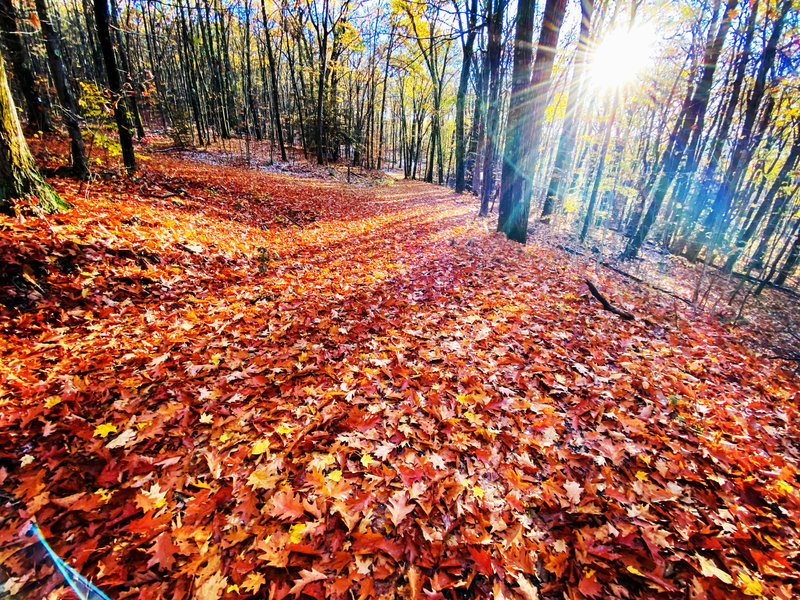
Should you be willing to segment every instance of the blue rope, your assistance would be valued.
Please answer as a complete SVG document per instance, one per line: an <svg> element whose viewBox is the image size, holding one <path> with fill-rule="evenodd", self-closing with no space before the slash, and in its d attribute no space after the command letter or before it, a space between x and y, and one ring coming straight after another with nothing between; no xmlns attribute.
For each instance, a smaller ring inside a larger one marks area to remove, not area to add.
<svg viewBox="0 0 800 600"><path fill-rule="evenodd" d="M111 600L108 596L95 586L57 555L45 539L37 523L32 523L31 529L35 534L48 553L67 584L71 587L80 600Z"/></svg>

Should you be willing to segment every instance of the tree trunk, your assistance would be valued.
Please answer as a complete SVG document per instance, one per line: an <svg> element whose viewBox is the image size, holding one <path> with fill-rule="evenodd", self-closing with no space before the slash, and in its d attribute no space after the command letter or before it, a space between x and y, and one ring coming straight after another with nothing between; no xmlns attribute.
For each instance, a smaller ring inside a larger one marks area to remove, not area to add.
<svg viewBox="0 0 800 600"><path fill-rule="evenodd" d="M38 131L49 132L54 130L48 114L40 98L33 69L19 28L17 11L12 0L0 0L0 30L2 30L2 40L6 47L12 68L25 102L28 125Z"/></svg>
<svg viewBox="0 0 800 600"><path fill-rule="evenodd" d="M281 156L283 162L287 162L287 155L283 135L280 116L280 108L278 84L277 67L273 53L269 30L265 5L266 0L262 0L262 14L265 32L265 37L269 72L271 87L271 99L274 124Z"/></svg>
<svg viewBox="0 0 800 600"><path fill-rule="evenodd" d="M792 4L792 0L783 0L781 8L766 46L757 74L753 90L746 106L744 122L731 156L731 161L719 187L710 212L703 223L703 233L707 236L722 226L723 219L730 209L734 193L746 173L754 147L753 132L761 103L767 89L767 76L774 63L785 21Z"/></svg>
<svg viewBox="0 0 800 600"><path fill-rule="evenodd" d="M317 163L322 166L325 162L324 139L325 128L324 121L324 100L325 78L327 67L327 50L328 34L326 29L320 44L320 60L318 80L316 116L317 122L316 140L317 148Z"/></svg>
<svg viewBox="0 0 800 600"><path fill-rule="evenodd" d="M778 175L771 186L752 219L746 228L742 230L737 239L735 251L730 255L725 264L724 272L731 272L742 252L754 235L764 217L770 211L770 216L764 236L754 256L754 263L760 264L766 251L766 242L776 227L777 221L784 208L780 203L787 200L786 195L780 193L781 188L790 180L790 176L800 159L800 128L798 128L792 148Z"/></svg>
<svg viewBox="0 0 800 600"><path fill-rule="evenodd" d="M478 7L477 0L472 0L467 17L467 34L463 49L462 62L456 104L455 141L455 193L462 193L465 188L465 158L464 119L466 97L469 80L475 38Z"/></svg>
<svg viewBox="0 0 800 600"><path fill-rule="evenodd" d="M124 166L129 174L135 172L136 166L130 122L125 104L119 72L117 68L109 27L109 16L107 0L94 0L96 26L109 84L114 101L114 111L122 153Z"/></svg>
<svg viewBox="0 0 800 600"><path fill-rule="evenodd" d="M609 146L612 132L615 124L619 100L618 90L614 95L611 114L606 129L603 142L600 153L598 165L595 167L596 172L591 194L580 236L581 243L583 243L586 237L593 218L597 201L597 197Z"/></svg>
<svg viewBox="0 0 800 600"><path fill-rule="evenodd" d="M35 0L36 8L39 18L47 52L48 62L61 106L63 120L69 134L71 145L72 170L75 176L84 179L88 177L89 173L84 146L78 119L78 107L67 80L66 71L62 60L60 47L58 38L49 16L46 0Z"/></svg>
<svg viewBox="0 0 800 600"><path fill-rule="evenodd" d="M569 96L567 102L564 127L558 146L552 172L540 218L543 221L548 222L558 206L562 204L566 188L565 183L569 166L572 161L578 130L578 109L583 78L585 57L589 40L589 33L593 9L594 0L581 0L581 21L579 38L574 61L573 72L568 92Z"/></svg>
<svg viewBox="0 0 800 600"><path fill-rule="evenodd" d="M0 212L7 214L14 214L16 202L30 202L35 204L39 210L50 213L71 207L45 181L39 172L25 140L23 134L6 76L4 59L0 54Z"/></svg>
<svg viewBox="0 0 800 600"><path fill-rule="evenodd" d="M506 0L495 0L495 6L490 19L488 35L487 58L489 69L489 93L487 113L486 137L484 150L483 177L481 192L481 203L479 216L488 216L490 200L494 192L495 183L494 179L495 157L497 153L501 107L500 90L500 66L502 47L502 32L503 18Z"/></svg>
<svg viewBox="0 0 800 600"><path fill-rule="evenodd" d="M377 169L380 170L382 166L383 154L384 130L384 115L386 103L389 68L393 48L395 27L393 22L390 31L384 73L380 117L378 146Z"/></svg>
<svg viewBox="0 0 800 600"><path fill-rule="evenodd" d="M792 246L785 262L781 268L775 280L775 284L782 287L786 282L786 281L793 273L800 257L800 232L798 232L795 237Z"/></svg>
<svg viewBox="0 0 800 600"><path fill-rule="evenodd" d="M503 231L509 239L522 243L527 241L527 228L532 190L532 178L534 170L534 157L540 142L544 109L548 93L557 43L567 0L547 0L532 76L530 78L531 51L534 5L533 0L519 0L512 81L512 96L507 125L507 140L504 154L498 226L498 231Z"/></svg>
<svg viewBox="0 0 800 600"><path fill-rule="evenodd" d="M139 141L144 138L145 133L139 109L137 95L136 83L133 79L126 47L122 35L121 29L119 25L118 12L116 0L109 0L110 4L110 15L112 28L115 34L117 45L117 51L120 61L121 71L124 75L125 80L125 84L129 86L130 92L126 97L129 107L130 113L133 117L135 127Z"/></svg>
<svg viewBox="0 0 800 600"><path fill-rule="evenodd" d="M728 0L720 26L712 44L706 48L703 60L703 69L700 81L694 91L691 101L679 115L678 120L681 124L671 148L668 147L662 160L663 172L658 179L652 201L635 234L629 239L623 254L623 258L630 259L636 256L656 219L686 151L693 128L700 127L699 118L705 113L710 97L710 93L720 54L739 0Z"/></svg>

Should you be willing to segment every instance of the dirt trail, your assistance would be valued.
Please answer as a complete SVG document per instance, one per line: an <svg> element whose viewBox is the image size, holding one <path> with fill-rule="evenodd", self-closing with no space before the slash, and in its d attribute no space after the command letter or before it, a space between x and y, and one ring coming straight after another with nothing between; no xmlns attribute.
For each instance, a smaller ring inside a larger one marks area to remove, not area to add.
<svg viewBox="0 0 800 600"><path fill-rule="evenodd" d="M86 201L70 181L57 184L77 208L44 224L0 218L0 294L6 306L0 312L0 562L9 573L12 594L45 595L58 581L40 548L19 533L34 516L61 555L114 598L329 597L591 597L670 598L765 596L789 598L796 592L798 533L797 381L749 352L718 325L686 321L665 297L624 294L613 280L593 275L598 286L640 318L630 323L602 310L582 285L583 267L550 247L518 247L486 229L472 201L420 182L350 187L342 183L191 162L160 155L138 181L97 184Z"/></svg>

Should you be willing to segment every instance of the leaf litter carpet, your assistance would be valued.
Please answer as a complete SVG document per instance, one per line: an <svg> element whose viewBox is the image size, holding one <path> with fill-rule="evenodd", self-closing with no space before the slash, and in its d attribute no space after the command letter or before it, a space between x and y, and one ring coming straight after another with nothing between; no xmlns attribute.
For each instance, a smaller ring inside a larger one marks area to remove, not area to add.
<svg viewBox="0 0 800 600"><path fill-rule="evenodd" d="M709 319L692 320L667 297L635 291L548 246L520 247L487 230L472 201L422 183L358 186L157 157L137 179L97 183L86 199L71 180L55 182L77 209L45 220L0 218L0 577L10 598L72 598L35 538L23 534L34 518L61 557L115 599L320 598L793 598L798 587L798 382ZM631 323L603 310L585 289L584 276L639 318Z"/></svg>

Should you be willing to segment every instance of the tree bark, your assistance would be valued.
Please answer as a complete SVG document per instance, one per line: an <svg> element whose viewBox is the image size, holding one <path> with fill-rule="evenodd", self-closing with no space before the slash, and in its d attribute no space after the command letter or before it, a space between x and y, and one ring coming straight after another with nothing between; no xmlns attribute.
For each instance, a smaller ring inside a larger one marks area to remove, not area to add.
<svg viewBox="0 0 800 600"><path fill-rule="evenodd" d="M473 53L478 9L477 0L472 0L468 10L466 39L463 46L462 62L456 102L455 145L455 193L462 193L465 188L465 144L464 133L465 127L464 122L465 104Z"/></svg>
<svg viewBox="0 0 800 600"><path fill-rule="evenodd" d="M65 67L62 59L59 41L49 15L46 0L35 0L36 9L39 17L42 33L45 43L50 70L61 106L62 119L67 129L70 138L72 169L74 175L85 180L89 174L84 145L78 119L78 107L68 83Z"/></svg>
<svg viewBox="0 0 800 600"><path fill-rule="evenodd" d="M265 36L269 73L271 86L271 99L274 124L281 156L283 162L287 162L287 156L281 124L277 69L273 52L269 29L267 25L267 16L265 4L266 0L262 0L261 4L263 23L265 31Z"/></svg>
<svg viewBox="0 0 800 600"><path fill-rule="evenodd" d="M38 170L25 140L8 83L3 56L0 54L0 212L7 214L14 214L16 202L32 202L39 210L50 213L69 208L69 204L65 201L47 184Z"/></svg>
<svg viewBox="0 0 800 600"><path fill-rule="evenodd" d="M792 275L800 258L800 232L798 232L795 237L791 247L790 251L784 264L781 268L774 282L776 286L783 286L788 278Z"/></svg>
<svg viewBox="0 0 800 600"><path fill-rule="evenodd" d="M586 237L594 215L600 183L602 179L603 171L611 138L612 131L615 125L619 101L618 90L612 101L612 108L610 117L606 129L600 153L598 164L595 169L596 172L591 194L580 236L581 243L583 243Z"/></svg>
<svg viewBox="0 0 800 600"><path fill-rule="evenodd" d="M764 217L769 211L770 217L761 241L752 261L757 265L762 262L768 240L774 230L788 200L787 195L780 193L782 187L790 181L790 176L800 160L800 126L795 136L795 140L789 154L780 171L747 227L741 231L737 239L735 251L730 255L725 264L724 271L730 273L743 251L755 234Z"/></svg>
<svg viewBox="0 0 800 600"><path fill-rule="evenodd" d="M145 133L138 104L136 85L132 75L127 50L122 35L121 29L119 25L118 12L116 0L109 0L111 10L110 14L112 27L115 33L115 37L117 42L117 50L120 60L121 72L125 75L126 84L129 84L130 90L130 94L126 96L131 114L132 114L138 140L144 139Z"/></svg>
<svg viewBox="0 0 800 600"><path fill-rule="evenodd" d="M389 37L384 73L380 117L378 146L377 169L380 170L382 166L383 154L384 132L384 115L386 104L388 81L388 77L394 40L395 25L392 24Z"/></svg>
<svg viewBox="0 0 800 600"><path fill-rule="evenodd" d="M498 226L498 231L503 231L509 239L522 243L526 243L534 167L534 154L538 149L541 136L543 115L549 87L558 37L563 20L566 0L547 0L532 76L530 76L531 53L530 46L532 37L534 0L519 0L512 80L512 96L513 110L509 108L506 149L504 153Z"/></svg>
<svg viewBox="0 0 800 600"><path fill-rule="evenodd" d="M562 204L566 188L565 183L568 169L573 157L578 129L578 108L581 95L581 88L583 79L585 58L589 40L589 33L593 9L594 0L581 0L581 21L579 38L575 56L575 62L568 92L569 96L567 102L564 127L558 146L555 160L540 218L543 222L548 222L558 206Z"/></svg>
<svg viewBox="0 0 800 600"><path fill-rule="evenodd" d="M481 192L481 204L479 212L479 216L488 216L489 206L495 185L494 175L495 163L495 157L497 153L501 107L500 96L500 64L502 48L502 27L506 0L494 0L495 6L490 18L487 51L487 59L489 66L489 93L486 123L486 135L484 147L483 178Z"/></svg>
<svg viewBox="0 0 800 600"><path fill-rule="evenodd" d="M768 41L757 74L753 90L746 106L744 122L732 153L732 158L725 175L722 179L712 206L712 210L703 222L703 233L707 236L722 227L723 218L730 209L734 194L746 172L751 158L753 146L753 132L761 103L766 91L767 76L774 63L783 27L792 4L792 0L783 0L779 13Z"/></svg>
<svg viewBox="0 0 800 600"><path fill-rule="evenodd" d="M49 132L54 130L48 113L42 103L32 66L20 31L17 12L12 0L0 0L0 30L2 30L2 39L7 49L12 68L25 102L27 120L29 126L39 131Z"/></svg>
<svg viewBox="0 0 800 600"><path fill-rule="evenodd" d="M693 128L700 127L699 118L705 113L710 97L710 93L720 54L739 0L728 0L723 17L713 43L707 47L704 54L702 75L689 103L678 117L681 126L674 141L666 151L662 161L663 172L658 179L652 201L635 234L629 239L622 257L629 260L636 256L656 219L685 153Z"/></svg>
<svg viewBox="0 0 800 600"><path fill-rule="evenodd" d="M114 100L114 111L122 153L124 166L129 174L136 172L136 166L130 122L125 103L119 72L117 68L109 26L109 16L107 0L94 0L95 15L98 37L103 57L110 89Z"/></svg>

